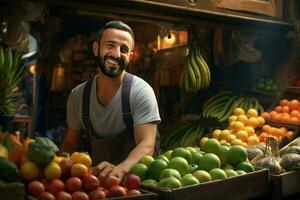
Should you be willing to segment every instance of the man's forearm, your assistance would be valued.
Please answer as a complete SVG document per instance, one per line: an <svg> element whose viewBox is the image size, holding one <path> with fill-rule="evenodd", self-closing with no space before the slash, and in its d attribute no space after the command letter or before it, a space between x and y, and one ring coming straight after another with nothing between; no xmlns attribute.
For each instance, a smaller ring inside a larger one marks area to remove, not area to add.
<svg viewBox="0 0 300 200"><path fill-rule="evenodd" d="M142 141L144 142L140 142L130 153L126 159L121 163L117 166L120 167L123 171L127 172L131 171L130 170L133 166L135 164L145 155L151 155L153 154L154 146L148 142L146 141Z"/></svg>

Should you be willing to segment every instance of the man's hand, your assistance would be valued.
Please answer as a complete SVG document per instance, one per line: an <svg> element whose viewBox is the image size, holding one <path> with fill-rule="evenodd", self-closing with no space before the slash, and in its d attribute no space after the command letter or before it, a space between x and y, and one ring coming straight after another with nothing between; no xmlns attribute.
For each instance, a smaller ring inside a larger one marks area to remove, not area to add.
<svg viewBox="0 0 300 200"><path fill-rule="evenodd" d="M127 172L120 167L121 166L116 166L106 161L103 161L95 167L92 168L92 174L102 179L107 177L108 176L114 176L118 178L119 182L123 181L122 180L122 179Z"/></svg>

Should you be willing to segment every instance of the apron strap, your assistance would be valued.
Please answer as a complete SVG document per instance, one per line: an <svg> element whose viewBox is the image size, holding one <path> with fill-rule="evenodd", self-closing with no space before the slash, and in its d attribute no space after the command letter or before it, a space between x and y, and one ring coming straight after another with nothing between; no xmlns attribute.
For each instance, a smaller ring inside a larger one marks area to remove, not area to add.
<svg viewBox="0 0 300 200"><path fill-rule="evenodd" d="M81 149L89 152L90 153L91 151L90 142L91 132L90 134L91 128L89 114L90 96L92 83L94 78L92 78L88 80L84 87L82 105L82 114L83 130L84 130L82 134Z"/></svg>
<svg viewBox="0 0 300 200"><path fill-rule="evenodd" d="M129 132L132 133L134 132L133 127L133 119L131 114L130 99L131 83L132 85L133 75L131 74L126 72L125 74L123 83L122 88L122 106L123 116L123 120ZM160 147L160 135L158 131L159 130L157 130L155 146L154 151L154 156L157 156L161 154L162 152L161 148Z"/></svg>
<svg viewBox="0 0 300 200"><path fill-rule="evenodd" d="M133 75L131 74L126 72L124 78L122 86L121 100L122 104L123 120L124 124L125 123L127 130L131 133L133 133L133 121L131 113L130 101L131 83L132 85Z"/></svg>

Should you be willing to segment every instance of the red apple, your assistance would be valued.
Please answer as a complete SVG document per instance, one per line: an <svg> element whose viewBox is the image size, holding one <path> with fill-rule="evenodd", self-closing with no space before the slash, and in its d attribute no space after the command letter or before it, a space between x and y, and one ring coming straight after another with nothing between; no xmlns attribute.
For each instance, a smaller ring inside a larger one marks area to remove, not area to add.
<svg viewBox="0 0 300 200"><path fill-rule="evenodd" d="M56 196L56 200L72 200L72 198L71 194L68 193L64 191L61 191L57 193Z"/></svg>
<svg viewBox="0 0 300 200"><path fill-rule="evenodd" d="M123 184L128 190L135 189L136 189L140 186L141 182L141 181L140 177L134 174L130 174L126 176L125 177Z"/></svg>
<svg viewBox="0 0 300 200"><path fill-rule="evenodd" d="M97 200L106 198L106 195L104 191L102 190L96 189L98 190L93 191L89 194L90 200Z"/></svg>
<svg viewBox="0 0 300 200"><path fill-rule="evenodd" d="M77 192L72 193L72 200L89 200L89 196L84 192L80 191L75 191Z"/></svg>
<svg viewBox="0 0 300 200"><path fill-rule="evenodd" d="M108 194L108 197L117 197L126 196L127 194L127 190L123 187L119 185L114 185L116 186L111 187Z"/></svg>
<svg viewBox="0 0 300 200"><path fill-rule="evenodd" d="M82 180L83 184L85 190L89 192L95 190L99 187L100 184L98 178L96 176L90 174L86 175Z"/></svg>
<svg viewBox="0 0 300 200"><path fill-rule="evenodd" d="M54 195L48 192L44 192L40 195L39 195L37 199L40 200L55 200L55 197L53 196Z"/></svg>
<svg viewBox="0 0 300 200"><path fill-rule="evenodd" d="M62 171L62 175L65 177L69 177L71 172L71 168L74 162L69 158L64 158L59 162L59 166L60 166Z"/></svg>
<svg viewBox="0 0 300 200"><path fill-rule="evenodd" d="M60 180L58 179L54 179L52 180L47 184L46 189L49 192L55 196L59 191L63 191L65 187L64 183Z"/></svg>
<svg viewBox="0 0 300 200"><path fill-rule="evenodd" d="M46 190L44 184L42 182L38 181L33 181L29 183L27 187L28 193L35 197L37 197Z"/></svg>
<svg viewBox="0 0 300 200"><path fill-rule="evenodd" d="M70 192L71 193L75 192L81 189L82 187L82 182L80 178L76 177L72 177L70 178L65 182L66 190Z"/></svg>
<svg viewBox="0 0 300 200"><path fill-rule="evenodd" d="M110 176L106 177L104 180L103 178L102 186L105 188L109 189L114 186L119 185L119 181L118 181L117 177L113 176Z"/></svg>
<svg viewBox="0 0 300 200"><path fill-rule="evenodd" d="M139 190L133 189L131 191L130 189L127 193L128 196L137 195L141 195L141 192Z"/></svg>

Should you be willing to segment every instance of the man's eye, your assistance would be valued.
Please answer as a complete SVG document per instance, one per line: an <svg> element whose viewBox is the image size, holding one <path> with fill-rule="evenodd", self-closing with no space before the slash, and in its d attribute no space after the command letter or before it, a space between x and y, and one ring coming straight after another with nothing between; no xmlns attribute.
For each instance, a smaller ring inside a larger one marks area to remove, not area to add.
<svg viewBox="0 0 300 200"><path fill-rule="evenodd" d="M107 44L108 49L109 48L113 48L115 46L112 44Z"/></svg>
<svg viewBox="0 0 300 200"><path fill-rule="evenodd" d="M121 47L121 52L124 53L128 53L129 49L126 47Z"/></svg>

